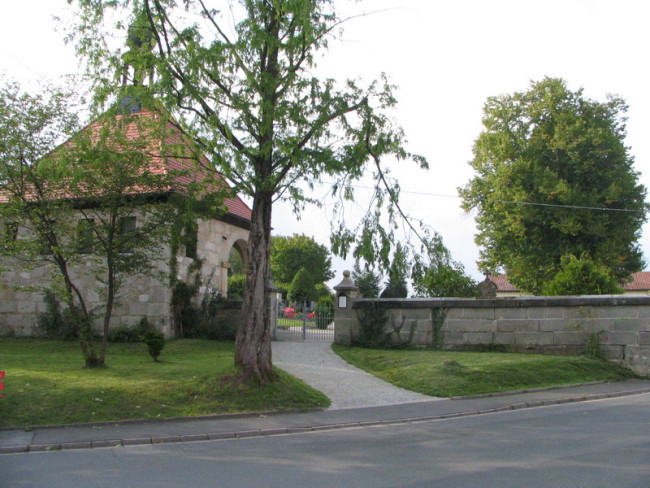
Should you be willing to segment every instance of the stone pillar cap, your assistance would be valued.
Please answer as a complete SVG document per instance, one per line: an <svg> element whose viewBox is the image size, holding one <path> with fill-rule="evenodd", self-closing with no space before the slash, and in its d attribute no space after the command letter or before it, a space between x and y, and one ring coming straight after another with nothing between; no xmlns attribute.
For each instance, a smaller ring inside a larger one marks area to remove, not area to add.
<svg viewBox="0 0 650 488"><path fill-rule="evenodd" d="M354 291L358 291L358 288L350 277L350 271L346 270L343 273L344 278L339 284L333 287L335 291L339 292Z"/></svg>

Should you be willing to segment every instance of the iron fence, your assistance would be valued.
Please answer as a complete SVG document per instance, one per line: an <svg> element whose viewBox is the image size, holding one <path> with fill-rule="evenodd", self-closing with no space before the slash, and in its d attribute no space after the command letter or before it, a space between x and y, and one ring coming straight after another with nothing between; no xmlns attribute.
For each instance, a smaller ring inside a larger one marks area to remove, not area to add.
<svg viewBox="0 0 650 488"><path fill-rule="evenodd" d="M277 307L277 317L275 325L275 340L284 341L326 341L333 342L334 338L334 313L332 308L312 308L305 306L299 308L294 306L289 306L280 302Z"/></svg>

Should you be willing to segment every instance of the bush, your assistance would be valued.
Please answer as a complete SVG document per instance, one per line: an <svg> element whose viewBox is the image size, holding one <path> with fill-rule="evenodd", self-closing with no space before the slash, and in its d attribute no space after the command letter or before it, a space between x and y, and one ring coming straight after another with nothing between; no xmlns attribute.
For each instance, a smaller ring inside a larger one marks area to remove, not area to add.
<svg viewBox="0 0 650 488"><path fill-rule="evenodd" d="M389 318L389 310L387 305L376 301L369 302L361 302L356 310L359 326L359 334L351 339L352 346L358 346L368 348L383 348L389 346L389 338L386 332L386 328Z"/></svg>
<svg viewBox="0 0 650 488"><path fill-rule="evenodd" d="M200 281L197 281L193 286L180 281L174 287L172 297L172 306L174 314L174 321L175 337L180 338L195 338L217 340L235 340L237 328L239 324L235 313L228 313L229 308L235 311L241 310L241 300L231 300L224 298L218 290L210 290L210 280L202 286L207 290L203 296L201 302L197 307L192 303L198 293Z"/></svg>
<svg viewBox="0 0 650 488"><path fill-rule="evenodd" d="M289 286L288 295L289 300L299 303L315 301L318 297L314 281L310 273L303 267L297 272Z"/></svg>
<svg viewBox="0 0 650 488"><path fill-rule="evenodd" d="M70 313L67 309L62 310L60 304L55 295L50 290L44 292L45 311L39 314L37 320L37 326L40 334L47 338L73 339L77 336L74 324L74 320Z"/></svg>
<svg viewBox="0 0 650 488"><path fill-rule="evenodd" d="M329 324L333 319L333 301L330 295L326 296L321 296L318 300L315 317L316 327L319 329L326 329Z"/></svg>
<svg viewBox="0 0 650 488"><path fill-rule="evenodd" d="M242 273L240 274L234 274L228 278L228 297L232 299L237 299L241 300L244 296L246 288L246 275Z"/></svg>
<svg viewBox="0 0 650 488"><path fill-rule="evenodd" d="M623 293L615 279L604 267L600 266L585 255L578 258L572 255L564 255L561 260L561 269L550 282L546 283L543 289L543 293L550 296L565 295L585 295L618 294Z"/></svg>
<svg viewBox="0 0 650 488"><path fill-rule="evenodd" d="M148 351L151 357L157 362L165 344L165 339L163 334L155 330L148 330L142 337L143 340L148 347Z"/></svg>
<svg viewBox="0 0 650 488"><path fill-rule="evenodd" d="M142 336L148 331L153 329L147 318L148 317L143 317L138 323L133 326L121 326L110 330L108 340L113 343L136 343L142 341Z"/></svg>
<svg viewBox="0 0 650 488"><path fill-rule="evenodd" d="M180 338L191 337L191 329L193 325L197 320L197 310L192 304L192 300L199 288L197 284L190 285L180 280L173 286L171 302L174 328L174 334L176 338Z"/></svg>

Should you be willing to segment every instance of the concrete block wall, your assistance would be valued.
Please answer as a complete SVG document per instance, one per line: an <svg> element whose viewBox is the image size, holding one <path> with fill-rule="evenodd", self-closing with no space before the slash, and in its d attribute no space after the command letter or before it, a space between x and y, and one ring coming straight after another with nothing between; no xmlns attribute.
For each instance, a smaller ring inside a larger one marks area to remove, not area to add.
<svg viewBox="0 0 650 488"><path fill-rule="evenodd" d="M386 331L394 341L404 340L413 329L413 345L431 345L434 338L434 324L431 317L433 309L442 309L444 318L439 331L443 340L442 345L444 349L460 349L486 345L507 345L513 350L549 353L572 354L582 352L591 333L598 333L603 347L610 360L618 362L642 374L650 374L650 296L612 295L608 296L554 297L514 297L490 299L378 299L390 308L390 318ZM350 308L336 311L335 343L349 344L359 329L356 311L362 303L372 300L362 299L353 302ZM398 338L396 329L402 326Z"/></svg>

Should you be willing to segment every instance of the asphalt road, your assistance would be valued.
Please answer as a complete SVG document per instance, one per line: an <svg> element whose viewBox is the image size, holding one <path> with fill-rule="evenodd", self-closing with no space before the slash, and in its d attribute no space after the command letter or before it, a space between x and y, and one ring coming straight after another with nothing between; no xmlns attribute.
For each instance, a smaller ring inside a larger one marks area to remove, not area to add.
<svg viewBox="0 0 650 488"><path fill-rule="evenodd" d="M284 435L176 444L14 454L0 456L0 487L49 487L217 487L221 488L364 487L476 487L649 488L650 482L650 393L619 398L518 410L441 420Z"/></svg>

